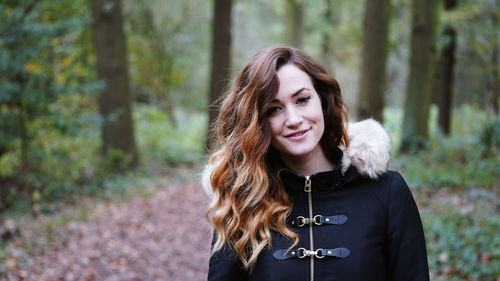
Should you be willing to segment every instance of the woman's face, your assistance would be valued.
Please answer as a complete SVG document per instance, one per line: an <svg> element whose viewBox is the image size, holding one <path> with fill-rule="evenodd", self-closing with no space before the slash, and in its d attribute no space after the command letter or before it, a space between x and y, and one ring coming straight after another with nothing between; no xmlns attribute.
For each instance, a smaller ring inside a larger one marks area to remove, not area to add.
<svg viewBox="0 0 500 281"><path fill-rule="evenodd" d="M271 145L279 151L284 158L291 158L300 160L300 158L311 159L316 156L322 155L322 151L319 143L324 131L324 118L320 99L313 85L310 77L296 66L291 64L283 65L278 71L277 74L280 86L277 94L271 105L267 110L269 124L272 136Z"/></svg>

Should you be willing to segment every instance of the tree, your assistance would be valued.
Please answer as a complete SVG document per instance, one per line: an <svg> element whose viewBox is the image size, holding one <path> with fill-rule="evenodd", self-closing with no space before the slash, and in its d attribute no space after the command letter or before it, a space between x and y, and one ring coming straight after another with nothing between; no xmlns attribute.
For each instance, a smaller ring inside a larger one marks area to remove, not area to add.
<svg viewBox="0 0 500 281"><path fill-rule="evenodd" d="M456 40L456 32L454 27L450 24L446 24L446 25L441 36L444 43L441 50L437 67L437 77L436 86L438 98L438 106L439 108L438 123L441 130L447 136L450 132L450 126L452 102L452 94L454 75ZM444 0L444 5L446 12L456 8L457 0Z"/></svg>
<svg viewBox="0 0 500 281"><path fill-rule="evenodd" d="M429 108L431 99L434 71L434 64L436 49L435 45L436 39L436 31L438 19L438 0L412 0L412 22L409 71L407 82L406 95L403 122L402 137L400 151L406 152L425 148L428 136L428 124Z"/></svg>
<svg viewBox="0 0 500 281"><path fill-rule="evenodd" d="M367 0L365 4L364 21L363 49L362 54L362 63L360 83L359 106L359 117L363 119L371 117L383 122L384 95L386 80L386 68L389 28L390 10L391 0Z"/></svg>
<svg viewBox="0 0 500 281"><path fill-rule="evenodd" d="M453 105L474 104L487 110L497 111L499 104L500 87L497 86L500 80L498 53L500 51L498 29L500 22L500 1L496 0L483 1L471 0L460 0L452 13L447 14L446 18L456 29L459 33L457 43L454 87L458 90L453 93Z"/></svg>
<svg viewBox="0 0 500 281"><path fill-rule="evenodd" d="M46 38L54 31L43 24L44 28L40 28L41 32L32 30L34 26L42 23L36 10L39 1L21 1L15 5L5 3L1 3L2 21L0 28L0 59L1 63L0 82L0 158L12 148L18 138L20 142L20 168L24 173L29 167L28 151L34 135L29 130L29 124L36 118L47 113L47 104L54 98L50 85L52 76L42 75L40 57L46 58L44 50L48 45Z"/></svg>
<svg viewBox="0 0 500 281"><path fill-rule="evenodd" d="M323 31L322 38L322 42L321 55L322 63L330 74L331 76L334 72L334 68L333 59L334 61L333 51L331 47L331 34L332 34L330 26L338 24L337 17L334 17L333 12L332 4L331 0L325 0L326 7L324 11L324 19L327 24L328 28Z"/></svg>
<svg viewBox="0 0 500 281"><path fill-rule="evenodd" d="M232 0L215 0L214 7L214 11L212 35L211 75L210 80L209 105L209 129L215 121L218 113L218 111L214 106L219 98L225 90L230 72L230 59L231 37L231 14ZM210 128L207 137L207 145L210 146Z"/></svg>
<svg viewBox="0 0 500 281"><path fill-rule="evenodd" d="M492 95L491 98L492 106L495 113L498 117L500 114L500 40L497 36L493 36L492 43L491 66L492 71L491 83L490 81ZM490 13L490 20L492 25L498 27L500 22L500 16L497 8L497 13ZM499 8L500 5L500 0L495 0L494 5Z"/></svg>
<svg viewBox="0 0 500 281"><path fill-rule="evenodd" d="M91 4L93 19L92 28L96 59L98 78L104 81L106 85L99 98L99 108L102 119L101 135L103 156L114 158L112 163L129 167L135 166L138 158L134 137L131 110L131 103L127 57L126 43L122 23L121 0L91 0ZM125 168L121 166L117 168Z"/></svg>
<svg viewBox="0 0 500 281"><path fill-rule="evenodd" d="M284 43L294 46L298 48L302 48L303 28L303 3L299 0L285 0L285 18L284 39Z"/></svg>
<svg viewBox="0 0 500 281"><path fill-rule="evenodd" d="M171 49L172 42L169 42L180 28L180 24L173 23L165 24L158 24L155 2L142 0L134 2L138 11L136 17L140 19L140 23L132 17L131 26L134 32L131 37L140 33L140 41L144 44L139 47L133 46L128 49L133 54L141 57L141 61L132 66L132 74L132 78L141 82L141 86L148 89L142 91L151 93L145 100L152 99L152 103L156 104L165 109L171 123L177 125L174 113L174 107L175 103L171 91L172 77L175 56ZM173 26L174 33L167 30L161 29L162 26ZM144 99L144 95L136 94L140 98ZM163 18L168 18L168 15L162 14ZM131 35L127 37L130 40Z"/></svg>

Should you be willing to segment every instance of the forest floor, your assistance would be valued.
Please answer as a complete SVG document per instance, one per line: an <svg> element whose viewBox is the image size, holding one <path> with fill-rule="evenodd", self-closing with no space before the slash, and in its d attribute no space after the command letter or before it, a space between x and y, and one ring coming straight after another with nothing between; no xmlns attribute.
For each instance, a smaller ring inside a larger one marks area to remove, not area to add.
<svg viewBox="0 0 500 281"><path fill-rule="evenodd" d="M132 198L128 201L120 203L89 203L89 209L84 220L76 220L66 221L55 227L53 221L47 226L41 218L26 222L33 225L22 225L22 234L8 245L4 277L0 274L0 279L13 280L86 280L151 280L188 281L206 280L211 235L209 226L204 217L204 211L209 200L198 182L191 180L172 186L161 188L150 197ZM31 242L38 245L25 245Z"/></svg>

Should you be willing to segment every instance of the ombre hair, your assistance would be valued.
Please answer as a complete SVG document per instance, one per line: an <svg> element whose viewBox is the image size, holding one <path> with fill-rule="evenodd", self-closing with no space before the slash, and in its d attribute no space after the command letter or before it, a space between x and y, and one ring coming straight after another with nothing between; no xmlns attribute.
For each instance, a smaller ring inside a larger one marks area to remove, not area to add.
<svg viewBox="0 0 500 281"><path fill-rule="evenodd" d="M283 65L292 64L309 75L320 98L324 116L325 128L320 144L326 156L333 162L339 145L348 146L347 133L343 123L347 123L347 116L338 82L327 74L325 69L302 51L292 47L282 46L272 46L259 51L238 74L231 89L222 101L217 121L214 126L210 163L213 167L210 179L213 193L213 197L206 213L207 218L211 223L216 233L211 255L225 247L229 247L240 260L245 269L250 269L263 249L271 244L271 232L275 230L293 241L290 248L298 244L298 235L287 227L286 220L292 209L292 204L278 175L279 169L283 167L279 153L271 144L272 135L268 123L267 109L279 90L279 83L277 72Z"/></svg>

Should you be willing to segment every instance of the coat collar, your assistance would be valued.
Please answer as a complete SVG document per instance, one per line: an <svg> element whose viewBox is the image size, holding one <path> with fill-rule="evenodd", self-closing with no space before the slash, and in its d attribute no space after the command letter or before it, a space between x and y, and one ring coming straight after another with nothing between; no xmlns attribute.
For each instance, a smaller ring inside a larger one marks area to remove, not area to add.
<svg viewBox="0 0 500 281"><path fill-rule="evenodd" d="M339 148L338 153L338 160L336 166L336 168L330 171L324 171L312 174L308 177L311 181L311 186L312 190L332 190L340 187L352 181L361 175L354 166L350 166L344 173L342 170L342 165L343 153ZM297 173L293 170L284 168L279 171L279 176L286 188L290 191L303 192L305 187L306 177Z"/></svg>
<svg viewBox="0 0 500 281"><path fill-rule="evenodd" d="M381 124L373 119L367 119L362 121L348 124L347 129L349 143L349 147L339 146L340 152L339 162L333 171L322 172L312 175L316 178L321 180L318 182L321 186L323 181L332 180L331 176L336 178L335 183L347 182L360 175L367 178L376 179L386 172L388 162L390 158L390 151L391 145L389 136ZM201 182L205 192L210 196L212 192L210 181L210 177L214 168L212 164L208 164L202 173ZM286 173L295 173L285 169Z"/></svg>

